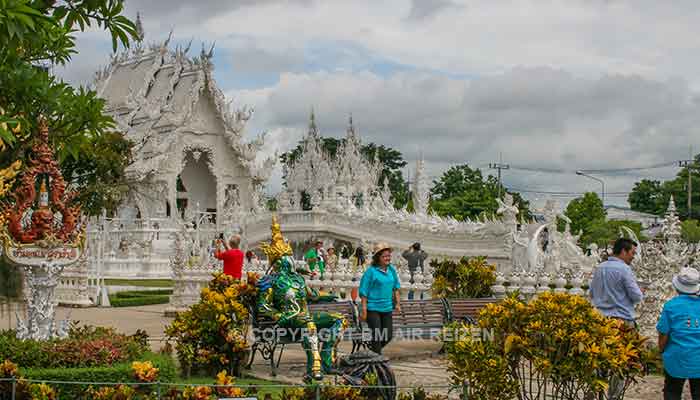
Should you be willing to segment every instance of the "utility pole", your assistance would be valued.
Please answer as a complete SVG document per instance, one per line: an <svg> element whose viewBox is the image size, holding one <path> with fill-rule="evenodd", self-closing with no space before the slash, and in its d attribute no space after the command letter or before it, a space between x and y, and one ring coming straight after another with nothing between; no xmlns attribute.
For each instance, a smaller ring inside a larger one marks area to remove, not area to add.
<svg viewBox="0 0 700 400"><path fill-rule="evenodd" d="M499 153L499 162L497 163L490 163L489 166L490 169L497 169L498 171L498 197L500 198L502 194L501 192L502 190L502 170L506 170L510 169L510 165L508 164L503 164L502 157L502 153Z"/></svg>
<svg viewBox="0 0 700 400"><path fill-rule="evenodd" d="M679 161L679 166L687 168L688 175L687 192L687 208L688 206L687 218L691 220L692 214L692 168L694 160L692 153L692 144L689 148L689 160L683 160Z"/></svg>

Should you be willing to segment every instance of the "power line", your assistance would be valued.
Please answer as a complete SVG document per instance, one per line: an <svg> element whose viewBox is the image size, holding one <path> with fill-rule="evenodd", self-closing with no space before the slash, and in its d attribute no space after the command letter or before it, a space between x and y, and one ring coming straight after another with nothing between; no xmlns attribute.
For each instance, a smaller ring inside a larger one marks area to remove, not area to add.
<svg viewBox="0 0 700 400"><path fill-rule="evenodd" d="M624 168L600 169L559 169L538 167L534 167L511 165L510 168L516 170L532 172L538 172L556 174L575 174L577 170L586 173L609 174L629 172L668 167L677 165L680 161L680 160L671 161L657 164L643 166Z"/></svg>
<svg viewBox="0 0 700 400"><path fill-rule="evenodd" d="M667 167L676 165L682 160L673 160L673 161L645 166L625 168L611 169L583 169L580 171L587 173L599 173L597 174L606 173L629 172L640 170L654 169Z"/></svg>
<svg viewBox="0 0 700 400"><path fill-rule="evenodd" d="M589 192L576 192L554 191L548 191L529 189L524 189L518 188L508 187L507 190L513 192L527 193L540 194L557 195L562 196L580 196L585 194ZM630 192L612 192L610 193L606 193L606 196L613 196L617 197L622 196L626 196L630 194Z"/></svg>

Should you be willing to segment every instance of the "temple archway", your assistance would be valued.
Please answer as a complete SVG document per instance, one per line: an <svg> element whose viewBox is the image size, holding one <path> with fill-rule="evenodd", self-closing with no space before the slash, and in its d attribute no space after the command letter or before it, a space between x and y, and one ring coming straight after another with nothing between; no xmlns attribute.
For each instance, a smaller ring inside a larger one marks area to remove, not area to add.
<svg viewBox="0 0 700 400"><path fill-rule="evenodd" d="M181 216L185 215L188 209L192 212L196 210L199 204L199 211L216 211L216 179L210 170L208 166L210 162L208 154L197 151L189 151L185 156L184 166L177 180L177 208Z"/></svg>

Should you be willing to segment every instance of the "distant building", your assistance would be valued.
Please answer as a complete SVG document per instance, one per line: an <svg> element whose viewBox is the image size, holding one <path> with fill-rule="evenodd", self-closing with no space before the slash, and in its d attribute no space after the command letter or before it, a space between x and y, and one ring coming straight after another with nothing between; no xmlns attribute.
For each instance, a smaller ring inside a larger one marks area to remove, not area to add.
<svg viewBox="0 0 700 400"><path fill-rule="evenodd" d="M607 212L607 220L627 220L641 223L643 231L652 232L656 230L655 228L659 227L663 218L663 217L653 214L636 211L623 207L611 205L607 205L605 208Z"/></svg>

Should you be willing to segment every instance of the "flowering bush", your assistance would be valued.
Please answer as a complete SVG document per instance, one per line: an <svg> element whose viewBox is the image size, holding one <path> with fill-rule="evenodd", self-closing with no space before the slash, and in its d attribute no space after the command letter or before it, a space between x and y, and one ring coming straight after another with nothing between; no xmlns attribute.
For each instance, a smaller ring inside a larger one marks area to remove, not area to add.
<svg viewBox="0 0 700 400"><path fill-rule="evenodd" d="M488 297L492 295L491 287L495 282L495 266L487 263L485 257L477 257L471 258L463 257L457 262L446 259L442 261L432 260L430 264L434 271L434 281L432 287L433 294L437 297L454 298L471 298Z"/></svg>
<svg viewBox="0 0 700 400"><path fill-rule="evenodd" d="M397 397L397 400L448 400L448 396L442 394L432 393L428 393L421 387L417 387L419 388L415 388L410 392L400 392Z"/></svg>
<svg viewBox="0 0 700 400"><path fill-rule="evenodd" d="M233 387L234 381L233 377L227 375L226 371L221 371L218 375L217 373L216 385L221 385L216 388L217 395L232 398L239 397L243 397L244 393L241 388Z"/></svg>
<svg viewBox="0 0 700 400"><path fill-rule="evenodd" d="M450 371L456 384L468 382L472 398L483 399L499 398L504 399L517 397L523 399L535 398L545 391L551 392L551 397L557 399L584 399L594 395L606 395L609 377L618 377L626 387L644 374L649 355L644 345L645 340L636 330L626 327L620 321L604 317L584 298L568 294L544 293L527 304L514 297L509 297L499 304L490 304L480 314L479 325L488 340L480 340L472 335L463 335L453 342L446 342Z"/></svg>
<svg viewBox="0 0 700 400"><path fill-rule="evenodd" d="M117 363L131 361L140 357L148 350L147 335L142 331L132 335L119 334L112 328L87 326L71 326L68 338L46 341L24 340L17 339L14 331L5 331L0 334L0 359L8 359L20 365L24 368L61 368L107 366Z"/></svg>
<svg viewBox="0 0 700 400"><path fill-rule="evenodd" d="M343 386L322 386L319 391L319 398L323 400L365 400L369 398L364 396L361 389ZM312 385L308 385L302 388L285 388L279 396L279 400L316 400L316 387Z"/></svg>
<svg viewBox="0 0 700 400"><path fill-rule="evenodd" d="M55 390L49 386L43 383L37 384L30 384L23 380L19 372L17 365L6 359L0 366L0 379L16 379L15 388L15 397L12 399L21 400L56 400L57 398ZM12 391L12 381L0 381L0 399L10 399Z"/></svg>
<svg viewBox="0 0 700 400"><path fill-rule="evenodd" d="M174 387L163 396L163 400L216 400L222 397L230 398L243 397L247 394L241 388L233 387L235 382L233 378L226 373L226 371L222 371L217 374L214 389L210 386L204 386L188 387L183 390Z"/></svg>
<svg viewBox="0 0 700 400"><path fill-rule="evenodd" d="M89 388L86 394L93 400L133 400L136 395L136 390L128 386L124 385L120 385L116 386L112 386L102 387L98 389Z"/></svg>
<svg viewBox="0 0 700 400"><path fill-rule="evenodd" d="M248 325L249 314L246 304L252 304L258 294L254 282L256 277L249 275L248 283L241 283L226 274L216 274L206 289L202 290L199 302L183 313L179 313L173 322L165 329L169 339L174 339L176 343L175 347L182 366L189 372L191 368L203 367L213 371L231 368L237 370L244 354L249 348L245 337Z"/></svg>

